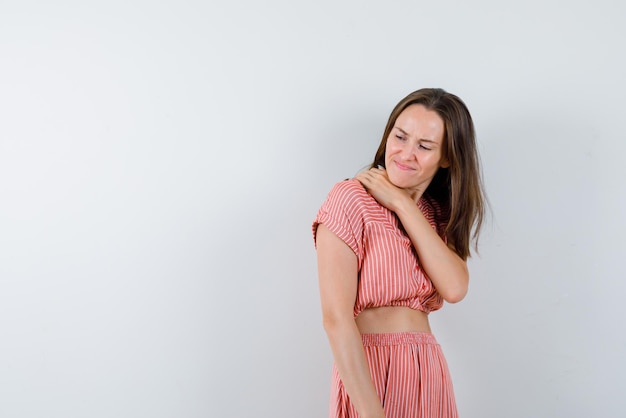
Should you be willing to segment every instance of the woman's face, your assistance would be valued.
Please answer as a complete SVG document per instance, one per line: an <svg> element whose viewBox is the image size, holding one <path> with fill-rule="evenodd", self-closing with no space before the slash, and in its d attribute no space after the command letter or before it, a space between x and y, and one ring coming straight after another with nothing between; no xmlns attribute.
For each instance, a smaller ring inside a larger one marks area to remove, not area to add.
<svg viewBox="0 0 626 418"><path fill-rule="evenodd" d="M390 181L398 187L408 190L414 198L419 198L426 189L440 167L446 167L450 164L442 158L443 152L444 124L440 116L434 111L426 109L423 105L416 104L408 107L399 115L387 139L385 158L386 171Z"/></svg>

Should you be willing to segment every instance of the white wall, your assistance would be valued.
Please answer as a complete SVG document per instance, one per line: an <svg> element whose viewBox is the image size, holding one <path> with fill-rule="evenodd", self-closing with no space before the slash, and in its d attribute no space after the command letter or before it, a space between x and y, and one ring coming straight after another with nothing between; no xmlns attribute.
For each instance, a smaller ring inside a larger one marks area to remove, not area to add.
<svg viewBox="0 0 626 418"><path fill-rule="evenodd" d="M626 370L623 324L625 207L622 156L626 151L623 116L625 110L624 6L618 1L436 2L288 1L248 2L160 1L1 1L0 15L0 417L318 417L326 415L331 356L321 325L310 223L331 185L363 168L372 158L391 107L408 92L425 86L441 86L463 98L475 117L493 217L482 238L481 256L471 259L471 291L465 300L432 315L435 332L448 356L462 417L621 417L626 415L623 380Z"/></svg>

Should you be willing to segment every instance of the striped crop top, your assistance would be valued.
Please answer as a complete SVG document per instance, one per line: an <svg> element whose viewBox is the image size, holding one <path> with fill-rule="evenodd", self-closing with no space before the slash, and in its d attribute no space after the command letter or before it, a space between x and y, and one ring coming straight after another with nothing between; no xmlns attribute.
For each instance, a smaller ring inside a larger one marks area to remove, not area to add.
<svg viewBox="0 0 626 418"><path fill-rule="evenodd" d="M322 223L332 232L345 242L356 254L358 261L358 287L354 310L355 318L363 309L386 306L403 306L429 313L442 307L443 299L419 264L415 249L395 214L377 202L364 188L358 180L352 179L337 183L330 192L318 212L313 224L313 238L316 239L317 226ZM418 202L418 206L433 228L443 237L446 225L441 208L435 200L423 195Z"/></svg>

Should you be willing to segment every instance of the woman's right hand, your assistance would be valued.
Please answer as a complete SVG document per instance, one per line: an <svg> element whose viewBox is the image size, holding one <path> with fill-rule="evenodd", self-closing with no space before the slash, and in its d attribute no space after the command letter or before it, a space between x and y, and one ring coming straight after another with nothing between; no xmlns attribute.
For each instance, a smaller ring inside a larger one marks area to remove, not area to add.
<svg viewBox="0 0 626 418"><path fill-rule="evenodd" d="M413 201L407 192L391 183L388 177L385 169L379 168L372 168L368 170L358 173L355 177L364 187L371 196L378 201L381 205L394 212L396 212L402 203L409 204L413 204Z"/></svg>

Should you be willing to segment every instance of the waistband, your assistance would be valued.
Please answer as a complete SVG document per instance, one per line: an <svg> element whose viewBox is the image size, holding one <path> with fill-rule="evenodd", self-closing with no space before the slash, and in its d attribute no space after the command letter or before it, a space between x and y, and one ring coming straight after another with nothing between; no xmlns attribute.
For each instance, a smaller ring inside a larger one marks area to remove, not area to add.
<svg viewBox="0 0 626 418"><path fill-rule="evenodd" d="M361 334L362 340L364 346L385 346L400 345L423 344L438 344L433 334L424 332L400 332L398 333L383 333Z"/></svg>

